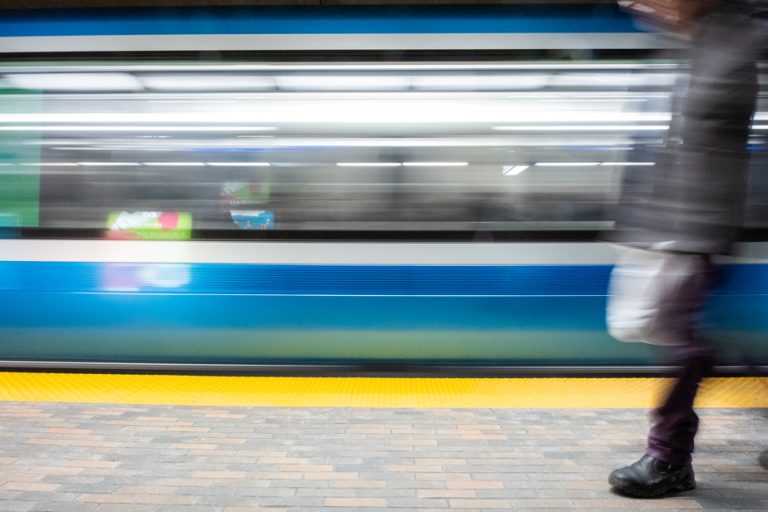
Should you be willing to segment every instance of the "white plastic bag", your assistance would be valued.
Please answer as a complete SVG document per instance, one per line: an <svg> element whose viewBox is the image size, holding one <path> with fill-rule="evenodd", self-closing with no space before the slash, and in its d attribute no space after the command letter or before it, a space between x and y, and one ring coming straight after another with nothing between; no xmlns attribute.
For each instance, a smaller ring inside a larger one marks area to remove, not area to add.
<svg viewBox="0 0 768 512"><path fill-rule="evenodd" d="M663 252L620 247L618 261L611 275L607 312L607 322L609 333L618 340L626 342L639 342L667 346L689 344L710 279L710 267L706 255Z"/></svg>

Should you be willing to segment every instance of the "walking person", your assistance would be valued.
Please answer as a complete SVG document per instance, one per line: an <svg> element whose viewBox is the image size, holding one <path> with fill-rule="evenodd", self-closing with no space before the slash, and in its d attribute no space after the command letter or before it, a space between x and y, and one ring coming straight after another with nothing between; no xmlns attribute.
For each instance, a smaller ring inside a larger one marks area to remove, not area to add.
<svg viewBox="0 0 768 512"><path fill-rule="evenodd" d="M610 473L609 483L616 492L635 498L654 498L696 487L691 461L699 420L692 406L700 383L714 364L714 352L697 327L698 317L714 281L713 255L729 253L738 233L746 189L748 156L746 148L757 95L757 56L765 38L760 2L747 0L642 0L635 2L625 2L625 6L642 17L664 25L690 40L690 73L687 90L679 99L681 113L673 118L666 147L645 180L625 180L614 239L619 245L619 260L612 275L607 317L609 332L619 340L663 346L667 364L676 368L675 381L661 405L653 411L655 423L648 434L647 447L639 461ZM768 454L763 454L760 461L768 466Z"/></svg>

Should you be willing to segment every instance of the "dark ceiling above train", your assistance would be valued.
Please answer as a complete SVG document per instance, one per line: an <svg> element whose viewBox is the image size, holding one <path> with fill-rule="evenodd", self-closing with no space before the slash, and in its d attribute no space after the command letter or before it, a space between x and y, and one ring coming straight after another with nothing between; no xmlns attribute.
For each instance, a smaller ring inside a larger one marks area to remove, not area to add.
<svg viewBox="0 0 768 512"><path fill-rule="evenodd" d="M614 0L26 0L22 3L18 0L0 0L0 9L80 8L150 7L195 6L228 6L291 5L299 6L344 5L408 4L512 4L549 3L553 4L576 3L610 3Z"/></svg>

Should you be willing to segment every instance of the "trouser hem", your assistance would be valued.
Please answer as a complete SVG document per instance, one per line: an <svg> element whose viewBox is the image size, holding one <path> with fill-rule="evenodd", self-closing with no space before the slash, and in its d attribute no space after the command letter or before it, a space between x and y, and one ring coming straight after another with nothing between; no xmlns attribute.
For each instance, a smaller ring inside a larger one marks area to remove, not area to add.
<svg viewBox="0 0 768 512"><path fill-rule="evenodd" d="M693 457L690 454L686 456L677 454L672 454L648 447L645 452L648 455L655 458L665 462L673 466L684 466L690 463Z"/></svg>

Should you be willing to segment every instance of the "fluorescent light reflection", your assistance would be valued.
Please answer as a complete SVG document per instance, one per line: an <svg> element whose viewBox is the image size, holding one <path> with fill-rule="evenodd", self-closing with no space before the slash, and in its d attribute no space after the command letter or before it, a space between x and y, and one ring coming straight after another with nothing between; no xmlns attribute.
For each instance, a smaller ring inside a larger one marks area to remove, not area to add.
<svg viewBox="0 0 768 512"><path fill-rule="evenodd" d="M648 85L659 86L670 86L674 84L679 75L672 73L640 74L631 73L564 73L551 76L548 85L559 87L647 87Z"/></svg>
<svg viewBox="0 0 768 512"><path fill-rule="evenodd" d="M653 166L656 164L653 162L603 162L599 165L604 166L626 166L624 167L632 166L636 167L645 166Z"/></svg>
<svg viewBox="0 0 768 512"><path fill-rule="evenodd" d="M243 75L194 75L180 74L178 75L141 75L140 80L147 88L157 90L171 90L186 91L209 90L269 90L274 88L274 81L269 77L263 77Z"/></svg>
<svg viewBox="0 0 768 512"><path fill-rule="evenodd" d="M649 99L637 98L621 98L623 97L613 98L607 98L545 98L537 99L536 101L547 103L594 103L603 104L607 102L632 103L640 103L649 101Z"/></svg>
<svg viewBox="0 0 768 512"><path fill-rule="evenodd" d="M515 128L530 126L545 127L602 126L644 126L643 123L666 124L672 118L668 112L615 112L599 110L564 111L560 109L524 109L479 99L471 101L457 101L441 96L433 101L424 101L424 96L413 97L389 94L382 97L351 101L348 95L320 102L314 99L281 102L278 109L268 105L262 108L203 112L156 112L20 113L0 114L0 123L34 123L38 126L49 124L56 126L80 126L92 124L102 124L98 127L125 125L129 127L158 126L191 127L195 129L218 129L231 127L263 131L276 130L275 123L319 123L323 124L354 123L374 124L385 123L412 124L435 123L486 123L497 126L511 126ZM259 125L253 119L259 119Z"/></svg>
<svg viewBox="0 0 768 512"><path fill-rule="evenodd" d="M412 70L425 71L453 71L558 70L671 70L682 69L679 64L672 62L599 62L595 61L579 62L529 62L508 63L471 63L387 64L285 64L281 63L269 64L218 63L214 64L152 64L118 63L109 66L111 71L152 73L165 72L254 72L307 71L311 72L324 71L407 71ZM101 72L103 67L89 64L71 65L41 64L28 66L28 69L36 73L89 72ZM5 65L0 67L0 72L9 73L18 73L18 67Z"/></svg>
<svg viewBox="0 0 768 512"><path fill-rule="evenodd" d="M304 90L378 90L407 89L410 85L408 77L383 75L379 76L360 76L350 75L328 76L295 75L293 76L281 76L275 77L275 82L281 89Z"/></svg>
<svg viewBox="0 0 768 512"><path fill-rule="evenodd" d="M16 87L24 89L31 89L65 91L130 91L144 90L143 86L133 75L122 73L31 73L29 74L11 74L5 75L5 79Z"/></svg>
<svg viewBox="0 0 768 512"><path fill-rule="evenodd" d="M61 132L92 132L97 131L102 132L106 131L111 132L200 132L204 133L209 132L256 132L272 130L278 129L274 127L232 126L164 126L149 125L137 126L128 125L122 126L116 125L102 126L94 124L95 125L55 125L33 126L0 126L0 131L8 131L13 132L17 131L28 132L48 131Z"/></svg>
<svg viewBox="0 0 768 512"><path fill-rule="evenodd" d="M531 165L516 165L514 166L503 166L502 169L503 175L507 176L511 176L518 175L529 168Z"/></svg>
<svg viewBox="0 0 768 512"><path fill-rule="evenodd" d="M598 162L540 162L533 165L540 167L586 167L597 166L601 164Z"/></svg>
<svg viewBox="0 0 768 512"><path fill-rule="evenodd" d="M458 167L467 166L470 164L467 162L403 162L402 166L413 167Z"/></svg>
<svg viewBox="0 0 768 512"><path fill-rule="evenodd" d="M179 167L202 167L206 165L204 162L147 162L143 165L152 166L158 166Z"/></svg>
<svg viewBox="0 0 768 512"><path fill-rule="evenodd" d="M78 166L78 163L64 162L33 162L31 163L21 163L22 166L33 166L37 167L37 166L60 167L71 167Z"/></svg>
<svg viewBox="0 0 768 512"><path fill-rule="evenodd" d="M337 166L344 167L399 167L403 164L395 162L341 162L336 164Z"/></svg>
<svg viewBox="0 0 768 512"><path fill-rule="evenodd" d="M612 132L619 131L663 131L668 129L668 125L569 125L550 126L536 125L531 125L527 126L494 126L493 129L503 131L514 131L527 132L534 131L538 132L557 131L608 131Z"/></svg>
<svg viewBox="0 0 768 512"><path fill-rule="evenodd" d="M267 167L271 165L269 162L205 162L205 165L216 167Z"/></svg>
<svg viewBox="0 0 768 512"><path fill-rule="evenodd" d="M544 87L550 79L550 75L529 75L449 75L417 76L412 79L413 87L419 89L472 90L503 90L526 89L536 89Z"/></svg>
<svg viewBox="0 0 768 512"><path fill-rule="evenodd" d="M79 165L84 166L93 166L106 167L129 166L138 166L142 164L135 162L79 162Z"/></svg>
<svg viewBox="0 0 768 512"><path fill-rule="evenodd" d="M21 143L30 146L50 146L60 150L77 151L96 151L127 150L141 152L159 152L182 151L202 148L288 148L305 147L308 143L315 148L453 148L498 148L505 149L518 146L527 147L545 147L549 149L567 149L587 147L602 151L628 151L633 149L632 141L627 135L617 135L614 139L604 134L598 136L588 135L570 137L566 142L562 138L543 135L532 137L499 134L498 136L469 137L331 137L285 137L248 140L237 138L224 138L201 140L178 138L162 141L111 138L103 139L93 138L78 142L49 138L26 140ZM661 144L665 141L661 138L644 139L643 144ZM62 146L70 143L72 147Z"/></svg>

